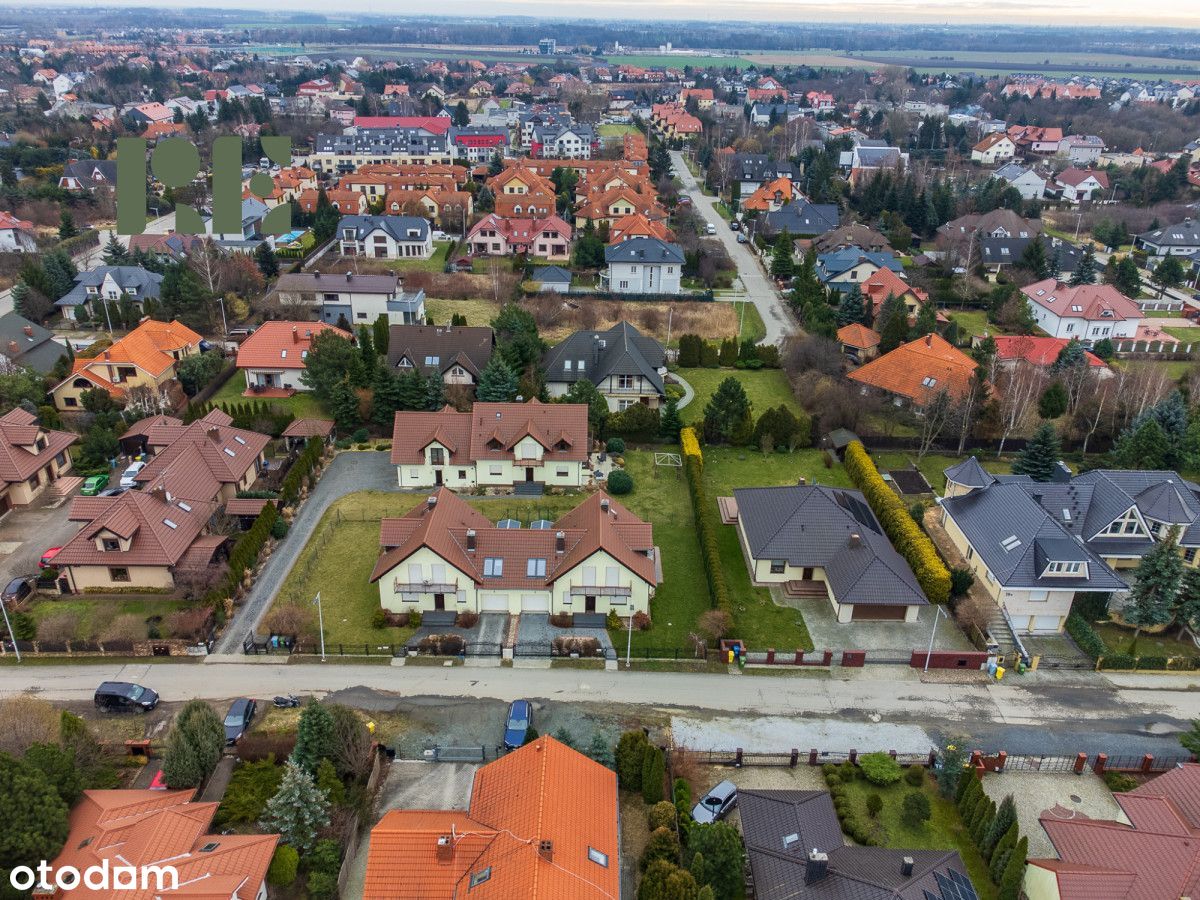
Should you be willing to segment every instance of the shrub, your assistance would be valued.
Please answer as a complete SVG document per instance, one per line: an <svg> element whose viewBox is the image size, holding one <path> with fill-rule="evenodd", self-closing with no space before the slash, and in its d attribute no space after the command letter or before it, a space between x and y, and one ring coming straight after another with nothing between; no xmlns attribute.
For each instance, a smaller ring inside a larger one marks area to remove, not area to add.
<svg viewBox="0 0 1200 900"><path fill-rule="evenodd" d="M332 839L326 838L318 841L310 852L305 856L305 866L309 872L321 872L337 876L341 865L342 853L340 844Z"/></svg>
<svg viewBox="0 0 1200 900"><path fill-rule="evenodd" d="M243 736L236 745L237 756L244 763L261 761L269 758L280 760L288 758L295 748L296 736L294 732L269 733L252 732Z"/></svg>
<svg viewBox="0 0 1200 900"><path fill-rule="evenodd" d="M1066 631L1082 651L1094 660L1102 656L1106 656L1105 664L1109 663L1107 646L1092 628L1090 624L1077 612L1073 612L1068 616L1065 626Z"/></svg>
<svg viewBox="0 0 1200 900"><path fill-rule="evenodd" d="M1103 777L1106 785L1110 791L1115 793L1131 791L1138 786L1137 780L1128 774L1116 772L1105 772Z"/></svg>
<svg viewBox="0 0 1200 900"><path fill-rule="evenodd" d="M674 829L677 817L675 805L670 801L664 800L656 803L649 809L648 820L651 831L661 828Z"/></svg>
<svg viewBox="0 0 1200 900"><path fill-rule="evenodd" d="M143 617L131 613L117 616L98 634L98 640L102 643L113 641L139 641L147 639L148 629Z"/></svg>
<svg viewBox="0 0 1200 900"><path fill-rule="evenodd" d="M619 469L611 472L608 477L606 482L607 490L610 494L617 496L627 495L632 492L634 485L633 478L624 470Z"/></svg>
<svg viewBox="0 0 1200 900"><path fill-rule="evenodd" d="M825 780L829 788L840 787L841 783L841 777L835 772L830 772L825 774Z"/></svg>
<svg viewBox="0 0 1200 900"><path fill-rule="evenodd" d="M620 629L622 625L620 618L614 609L610 609L606 617L606 628L610 630Z"/></svg>
<svg viewBox="0 0 1200 900"><path fill-rule="evenodd" d="M617 437L609 438L606 444L606 451L610 454L624 454L626 451L626 445L624 439Z"/></svg>
<svg viewBox="0 0 1200 900"><path fill-rule="evenodd" d="M647 612L643 611L636 611L633 616L633 627L640 631L645 631L649 629L651 625L651 618Z"/></svg>
<svg viewBox="0 0 1200 900"><path fill-rule="evenodd" d="M633 791L641 791L644 758L649 745L646 735L643 731L638 729L624 732L618 741L615 752L615 760L619 783L622 788Z"/></svg>
<svg viewBox="0 0 1200 900"><path fill-rule="evenodd" d="M643 758L642 783L641 788L644 801L649 805L658 803L663 797L665 773L665 756L662 749L653 745L648 745Z"/></svg>
<svg viewBox="0 0 1200 900"><path fill-rule="evenodd" d="M691 821L692 795L688 782L682 778L676 778L673 783L672 792L677 818L680 823L685 825Z"/></svg>
<svg viewBox="0 0 1200 900"><path fill-rule="evenodd" d="M690 427L684 427L680 433L680 440L683 456L696 459L702 468L703 464L703 458L696 432L694 428Z"/></svg>
<svg viewBox="0 0 1200 900"><path fill-rule="evenodd" d="M479 622L479 615L474 612L466 611L458 614L455 621L456 627L467 629L473 628Z"/></svg>
<svg viewBox="0 0 1200 900"><path fill-rule="evenodd" d="M877 793L870 793L866 799L866 806L868 814L873 818L877 818L883 807L883 801L881 796Z"/></svg>
<svg viewBox="0 0 1200 900"><path fill-rule="evenodd" d="M281 540L287 535L289 528L288 524L283 518L277 518L271 527L271 536L277 540Z"/></svg>
<svg viewBox="0 0 1200 900"><path fill-rule="evenodd" d="M902 804L902 821L911 828L920 828L930 817L932 812L929 797L922 791L913 791L906 794Z"/></svg>
<svg viewBox="0 0 1200 900"><path fill-rule="evenodd" d="M79 617L72 612L59 612L46 618L37 625L37 638L42 641L63 642L73 640L79 625Z"/></svg>
<svg viewBox="0 0 1200 900"><path fill-rule="evenodd" d="M388 611L381 607L373 609L371 620L371 626L375 629L381 629L388 626L390 620Z"/></svg>
<svg viewBox="0 0 1200 900"><path fill-rule="evenodd" d="M680 855L680 845L678 837L674 831L662 826L651 833L640 861L640 867L644 871L656 860L661 859L673 863L677 863Z"/></svg>
<svg viewBox="0 0 1200 900"><path fill-rule="evenodd" d="M337 896L337 875L325 872L314 872L309 875L307 882L309 900L334 900Z"/></svg>
<svg viewBox="0 0 1200 900"><path fill-rule="evenodd" d="M870 783L880 786L886 786L898 782L902 776L901 766L889 754L880 752L865 754L859 757L859 766L863 775Z"/></svg>
<svg viewBox="0 0 1200 900"><path fill-rule="evenodd" d="M922 766L914 764L908 767L905 772L904 777L909 786L920 787L925 783L926 773Z"/></svg>
<svg viewBox="0 0 1200 900"><path fill-rule="evenodd" d="M297 850L289 845L284 844L277 847L270 863L267 874L267 880L269 884L280 887L284 887L290 885L294 882L297 875L299 863L299 855Z"/></svg>

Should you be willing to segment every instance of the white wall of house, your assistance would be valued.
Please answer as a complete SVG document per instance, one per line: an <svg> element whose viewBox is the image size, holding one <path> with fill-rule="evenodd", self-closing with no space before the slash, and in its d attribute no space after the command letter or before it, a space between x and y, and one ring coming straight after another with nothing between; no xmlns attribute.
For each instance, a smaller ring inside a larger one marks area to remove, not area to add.
<svg viewBox="0 0 1200 900"><path fill-rule="evenodd" d="M426 227L423 240L415 229L411 236L398 241L382 229L378 229L368 234L361 241L353 238L354 231L348 228L349 237L339 232L339 241L340 251L343 256L364 256L369 258L398 259L429 258L433 252L432 229Z"/></svg>
<svg viewBox="0 0 1200 900"><path fill-rule="evenodd" d="M293 389L306 392L311 389L301 381L301 376L303 369L287 368L245 368L243 370L248 390L258 386L264 386Z"/></svg>
<svg viewBox="0 0 1200 900"><path fill-rule="evenodd" d="M1087 346L1105 338L1132 338L1136 333L1139 321L1131 319L1119 320L1089 320L1076 316L1061 316L1028 299L1028 305L1039 328L1050 336L1064 338L1077 338Z"/></svg>
<svg viewBox="0 0 1200 900"><path fill-rule="evenodd" d="M9 228L0 230L0 252L32 252L37 250L35 237L32 233L23 229Z"/></svg>
<svg viewBox="0 0 1200 900"><path fill-rule="evenodd" d="M403 488L431 487L440 483L451 489L464 489L478 486L509 487L515 483L529 480L557 487L581 487L587 482L582 462L577 460L554 460L553 454L546 458L514 460L481 460L458 464L448 463L439 466L432 463L432 450L440 447L436 443L425 449L423 463L397 465L398 485ZM527 469L532 469L532 479L527 478ZM437 477L440 470L441 482ZM443 458L450 458L447 452Z"/></svg>
<svg viewBox="0 0 1200 900"><path fill-rule="evenodd" d="M680 294L681 265L677 264L614 262L609 264L609 288L614 293L667 294Z"/></svg>
<svg viewBox="0 0 1200 900"><path fill-rule="evenodd" d="M596 386L601 395L605 397L610 412L619 412L636 403L644 403L651 408L659 408L661 400L656 388L642 375L628 375L626 376L609 376ZM570 382L549 380L546 384L547 392L552 400L565 396L571 387Z"/></svg>

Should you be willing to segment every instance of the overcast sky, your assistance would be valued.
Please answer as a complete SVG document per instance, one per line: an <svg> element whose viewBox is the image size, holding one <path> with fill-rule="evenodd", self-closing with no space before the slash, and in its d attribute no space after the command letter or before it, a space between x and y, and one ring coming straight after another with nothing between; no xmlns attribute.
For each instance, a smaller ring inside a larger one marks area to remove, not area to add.
<svg viewBox="0 0 1200 900"><path fill-rule="evenodd" d="M1146 7L1124 0L890 0L862 0L838 3L825 0L707 0L701 3L696 0L576 0L568 5L559 0L438 0L436 12L449 15L490 16L510 14L560 18L571 13L590 18L725 20L788 22L825 21L864 23L947 23L996 22L1008 24L1036 23L1077 25L1131 24L1145 26L1200 27L1200 3L1195 0L1161 0ZM105 0L96 6L181 7L203 7L295 11L300 8L291 0ZM336 14L355 11L399 15L428 15L436 11L427 3L408 0L339 0L335 10L318 4L309 10ZM52 0L47 5L85 6L77 0Z"/></svg>

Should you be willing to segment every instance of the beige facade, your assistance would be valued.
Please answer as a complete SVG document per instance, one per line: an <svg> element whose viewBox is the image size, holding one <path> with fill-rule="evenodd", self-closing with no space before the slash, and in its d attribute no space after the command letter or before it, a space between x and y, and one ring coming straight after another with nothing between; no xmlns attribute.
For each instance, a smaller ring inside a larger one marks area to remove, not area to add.
<svg viewBox="0 0 1200 900"><path fill-rule="evenodd" d="M509 487L518 482L537 482L556 487L583 487L587 480L582 461L546 459L544 447L531 437L524 437L513 449L513 459L477 460L459 465L448 462L451 454L448 448L436 441L431 442L423 451L424 460L422 464L397 464L398 485L403 488L431 487L443 484L453 489L477 487Z"/></svg>
<svg viewBox="0 0 1200 900"><path fill-rule="evenodd" d="M596 386L600 394L604 396L611 412L620 412L637 403L641 403L653 409L660 408L661 398L656 387L643 375L611 375L601 380ZM550 380L547 384L547 391L550 398L555 399L565 396L571 387L568 382Z"/></svg>
<svg viewBox="0 0 1200 900"><path fill-rule="evenodd" d="M12 507L28 505L34 501L45 489L51 483L72 470L72 459L70 453L66 449L51 459L26 481L8 483L0 487L0 514Z"/></svg>
<svg viewBox="0 0 1200 900"><path fill-rule="evenodd" d="M1060 896L1057 873L1050 871L1035 864L1031 864L1026 867L1024 878L1023 889L1028 900L1059 900Z"/></svg>
<svg viewBox="0 0 1200 900"><path fill-rule="evenodd" d="M63 569L73 591L80 592L90 590L120 590L135 587L142 589L159 589L170 590L175 586L170 568L165 566L95 566L73 565Z"/></svg>

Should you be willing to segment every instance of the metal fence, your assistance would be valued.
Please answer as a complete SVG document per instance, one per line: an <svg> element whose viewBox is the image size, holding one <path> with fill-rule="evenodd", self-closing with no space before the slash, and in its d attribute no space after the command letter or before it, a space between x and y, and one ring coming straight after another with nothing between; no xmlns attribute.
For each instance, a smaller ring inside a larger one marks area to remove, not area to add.
<svg viewBox="0 0 1200 900"><path fill-rule="evenodd" d="M498 642L469 642L460 645L461 652L443 652L436 646L422 646L418 643L411 643L401 648L401 652L408 655L426 656L459 657L497 658L501 656L502 650L502 644Z"/></svg>

